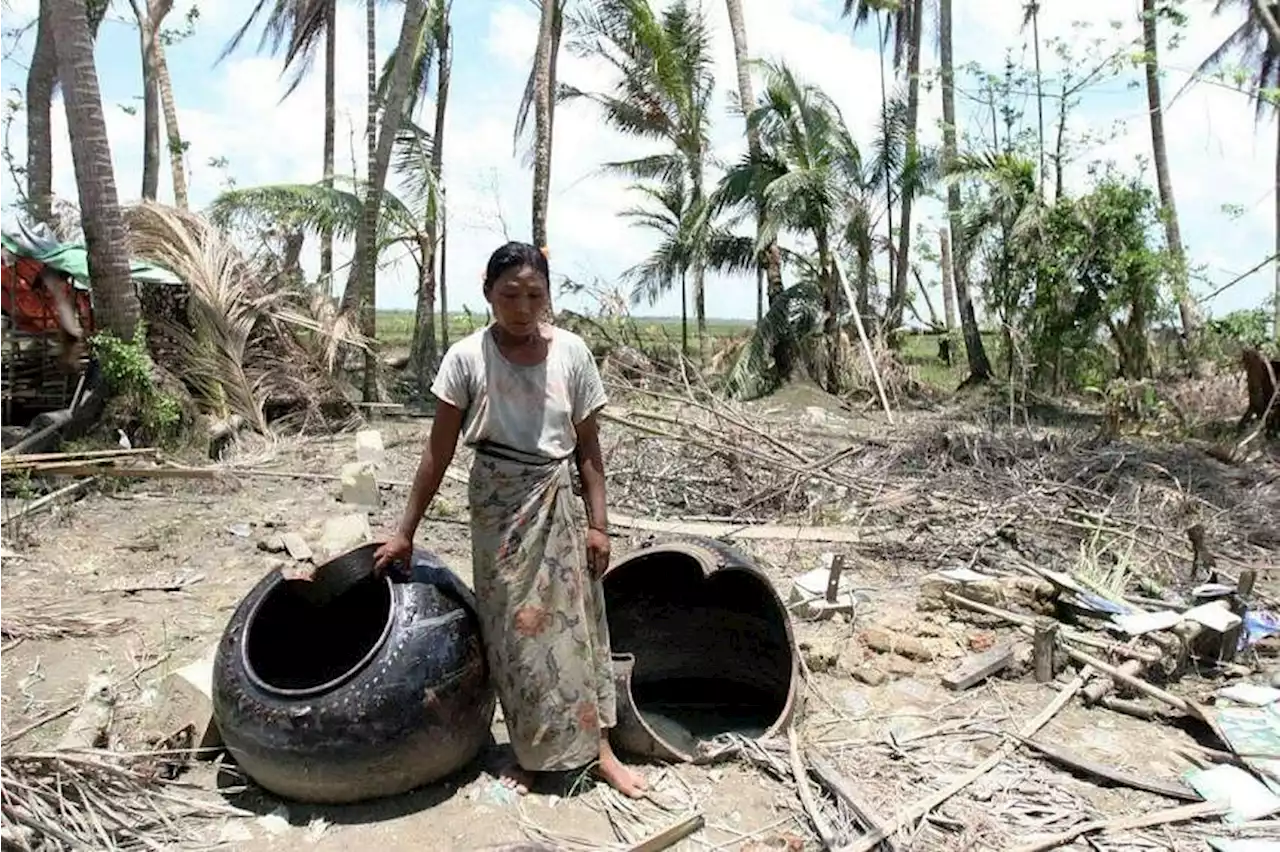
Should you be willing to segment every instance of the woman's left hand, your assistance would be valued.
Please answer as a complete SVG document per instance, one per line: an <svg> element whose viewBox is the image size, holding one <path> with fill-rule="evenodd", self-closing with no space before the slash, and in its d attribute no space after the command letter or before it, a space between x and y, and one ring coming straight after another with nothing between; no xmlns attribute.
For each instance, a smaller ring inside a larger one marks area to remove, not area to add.
<svg viewBox="0 0 1280 852"><path fill-rule="evenodd" d="M595 528L589 528L586 536L587 563L588 571L593 579L600 579L608 567L610 558L610 541L607 534Z"/></svg>

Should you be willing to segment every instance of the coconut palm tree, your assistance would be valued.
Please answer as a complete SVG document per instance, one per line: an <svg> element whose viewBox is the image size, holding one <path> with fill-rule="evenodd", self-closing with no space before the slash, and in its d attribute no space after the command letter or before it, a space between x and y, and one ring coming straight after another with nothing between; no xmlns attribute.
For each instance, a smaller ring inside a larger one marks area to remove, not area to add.
<svg viewBox="0 0 1280 852"><path fill-rule="evenodd" d="M748 157L728 170L716 190L710 207L713 212L733 207L745 213L753 211L756 198L764 198L764 227L758 238L757 250L785 231L813 239L816 249L807 291L820 297L823 337L828 341L822 380L829 391L839 390L839 315L851 306L842 304L840 280L835 264L841 233L850 214L850 200L864 198L867 184L860 154L835 103L818 87L802 82L786 64L761 63L764 92L748 118L760 134L762 151L759 158ZM799 293L788 296L795 285L770 310L757 332L759 342L748 348L760 353L772 351L775 375L782 380L790 375L795 351L794 340L777 328L792 319L791 310ZM767 336L776 344L768 348L763 341Z"/></svg>
<svg viewBox="0 0 1280 852"><path fill-rule="evenodd" d="M575 15L570 26L570 48L583 55L600 57L616 71L617 77L611 92L594 92L568 85L560 87L563 100L586 99L597 106L608 124L629 135L661 141L668 146L668 151L635 160L605 164L606 169L642 180L669 181L679 175L689 188L685 211L701 211L705 204L711 118L709 107L714 86L710 37L701 9L687 0L676 0L659 14L647 0L602 0ZM691 252L695 309L701 355L706 331L705 294L705 249ZM690 234L708 234L704 228L694 228Z"/></svg>
<svg viewBox="0 0 1280 852"><path fill-rule="evenodd" d="M366 0L368 110L368 172L364 203L364 226L357 231L351 268L342 299L343 311L359 311L361 318L361 333L371 342L376 340L376 265L375 244L380 203L391 161L394 145L399 136L404 118L403 106L408 99L415 48L427 20L424 0L406 0L394 61L380 124L377 120L378 86L375 16L376 0ZM366 401L373 401L376 394L377 346L371 343L366 352L364 395ZM378 128L375 142L374 126Z"/></svg>
<svg viewBox="0 0 1280 852"><path fill-rule="evenodd" d="M920 59L925 8L924 0L844 0L843 15L853 17L855 29L868 23L874 13L878 27L887 12L890 26L882 32L882 42L893 40L893 66L895 71L901 69L904 58L906 62L907 90L905 121L906 142L904 150L904 170L915 171L919 152L917 141L919 96ZM898 244L894 247L890 222L890 239L891 291L885 321L886 328L892 329L900 325L909 289L911 224L915 192L908 185L901 194Z"/></svg>
<svg viewBox="0 0 1280 852"><path fill-rule="evenodd" d="M334 176L336 104L336 0L257 0L249 16L228 42L218 58L219 63L238 48L247 33L262 17L262 33L258 47L259 52L269 45L273 56L284 49L284 70L293 72L285 96L292 94L309 72L322 38L324 43L325 86L325 103L323 157L323 179L331 184ZM321 234L320 265L320 279L326 290L332 286L332 255L333 235L326 232Z"/></svg>
<svg viewBox="0 0 1280 852"><path fill-rule="evenodd" d="M634 184L630 190L641 194L646 203L626 209L620 214L635 225L655 232L660 238L657 248L644 260L623 272L623 280L632 284L631 301L635 306L645 302L651 306L678 284L681 297L681 331L682 353L689 355L687 280L691 270L714 269L723 273L742 273L757 265L758 256L753 239L737 236L715 222L706 198L695 208L691 183L683 173L673 170L663 182L651 181Z"/></svg>
<svg viewBox="0 0 1280 852"><path fill-rule="evenodd" d="M62 86L89 264L95 296L95 311L105 328L123 340L132 340L140 314L139 299L132 283L125 225L118 203L110 148L94 59L93 41L84 0L46 0L57 60L57 77Z"/></svg>
<svg viewBox="0 0 1280 852"><path fill-rule="evenodd" d="M1252 73L1256 106L1255 118L1260 122L1267 110L1280 118L1280 100L1273 95L1280 84L1280 3L1270 0L1217 0L1213 11L1215 15L1231 13L1244 18L1238 28L1202 63L1197 72L1223 67L1233 61ZM1277 148L1275 182L1275 251L1280 255L1280 119L1277 123ZM1280 341L1280 259L1276 259L1275 267L1273 335Z"/></svg>

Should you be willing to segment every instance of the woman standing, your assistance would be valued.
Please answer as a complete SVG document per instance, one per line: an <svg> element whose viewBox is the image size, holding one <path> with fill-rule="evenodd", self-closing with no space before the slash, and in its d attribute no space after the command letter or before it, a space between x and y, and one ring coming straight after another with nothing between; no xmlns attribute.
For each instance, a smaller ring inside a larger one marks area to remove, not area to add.
<svg viewBox="0 0 1280 852"><path fill-rule="evenodd" d="M508 242L489 258L483 288L495 322L449 347L431 389L439 404L398 531L375 554L376 569L408 560L413 536L453 457L459 435L475 452L469 487L474 584L489 665L503 710L516 760L500 774L505 785L526 793L536 772L574 770L598 761L595 771L609 784L630 797L643 794L645 779L621 764L609 745L608 730L616 724L616 699L601 579L609 561L605 483L596 416L607 400L591 351L579 336L539 321L550 299L547 257L532 245ZM570 463L576 461L585 494L586 522L574 501Z"/></svg>

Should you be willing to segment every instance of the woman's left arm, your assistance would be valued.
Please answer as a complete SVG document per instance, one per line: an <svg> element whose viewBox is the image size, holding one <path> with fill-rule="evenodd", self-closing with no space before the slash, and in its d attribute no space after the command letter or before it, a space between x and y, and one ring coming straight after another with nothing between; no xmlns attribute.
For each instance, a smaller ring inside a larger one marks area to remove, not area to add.
<svg viewBox="0 0 1280 852"><path fill-rule="evenodd" d="M575 457L581 478L588 517L588 527L603 532L607 532L607 509L606 488L597 414L592 414L576 426L577 445L575 451Z"/></svg>

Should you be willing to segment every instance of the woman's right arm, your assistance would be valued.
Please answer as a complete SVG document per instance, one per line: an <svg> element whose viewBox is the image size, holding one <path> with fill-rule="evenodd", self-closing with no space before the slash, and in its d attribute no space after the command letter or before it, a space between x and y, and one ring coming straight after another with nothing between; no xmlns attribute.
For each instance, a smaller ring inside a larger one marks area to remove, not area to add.
<svg viewBox="0 0 1280 852"><path fill-rule="evenodd" d="M387 562L407 555L418 526L430 503L435 496L454 455L463 420L463 411L442 400L438 402L429 437L423 449L402 519L392 540L382 547L375 556L375 567L380 570Z"/></svg>

